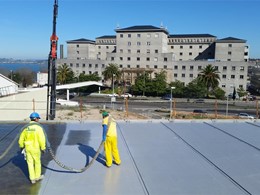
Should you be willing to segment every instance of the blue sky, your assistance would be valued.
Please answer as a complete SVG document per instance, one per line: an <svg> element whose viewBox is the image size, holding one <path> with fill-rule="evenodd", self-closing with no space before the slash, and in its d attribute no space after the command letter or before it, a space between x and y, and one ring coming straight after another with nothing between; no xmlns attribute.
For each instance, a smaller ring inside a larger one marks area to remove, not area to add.
<svg viewBox="0 0 260 195"><path fill-rule="evenodd" d="M259 12L260 6L260 0L155 0L58 0L57 34L59 38L58 44L63 44L66 50L66 41L75 39L84 38L93 40L97 37L105 35L115 35L115 30L117 26L124 28L136 25L152 25L158 27L162 24L167 28L170 34L201 34L208 33L216 36L220 39L227 37L234 37L247 40L247 44L250 48L250 58L260 58L260 16ZM31 59L47 59L50 48L50 37L52 33L52 28L53 6L54 0L0 0L0 58Z"/></svg>

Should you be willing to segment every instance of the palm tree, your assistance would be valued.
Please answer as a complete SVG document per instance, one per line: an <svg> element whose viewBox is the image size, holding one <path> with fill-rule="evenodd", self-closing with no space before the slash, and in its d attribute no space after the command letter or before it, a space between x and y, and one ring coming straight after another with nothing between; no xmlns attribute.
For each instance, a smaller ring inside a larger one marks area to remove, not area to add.
<svg viewBox="0 0 260 195"><path fill-rule="evenodd" d="M209 94L210 89L213 89L218 86L220 78L219 74L219 70L218 72L217 67L214 67L210 64L203 68L202 70L199 74L198 78L200 82L202 82L206 85L207 91L207 96L208 98Z"/></svg>
<svg viewBox="0 0 260 195"><path fill-rule="evenodd" d="M70 78L73 74L73 72L71 68L66 64L62 64L62 65L58 67L57 72L57 81L61 84L63 84L67 83L68 79L70 79Z"/></svg>
<svg viewBox="0 0 260 195"><path fill-rule="evenodd" d="M119 79L121 76L121 72L120 72L118 67L117 64L110 63L112 64L108 64L108 65L102 73L103 77L104 75L104 80L108 80L111 79L111 87L114 82L114 75L116 79Z"/></svg>

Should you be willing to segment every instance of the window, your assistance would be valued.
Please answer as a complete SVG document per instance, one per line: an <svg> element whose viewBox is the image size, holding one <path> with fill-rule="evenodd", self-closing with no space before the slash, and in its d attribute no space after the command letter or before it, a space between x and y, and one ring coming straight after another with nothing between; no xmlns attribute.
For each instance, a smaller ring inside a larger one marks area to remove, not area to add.
<svg viewBox="0 0 260 195"><path fill-rule="evenodd" d="M162 66L165 68L163 69L167 69L167 65Z"/></svg>
<svg viewBox="0 0 260 195"><path fill-rule="evenodd" d="M177 64L176 66L175 64L174 69L177 70L178 68Z"/></svg>
<svg viewBox="0 0 260 195"><path fill-rule="evenodd" d="M244 79L244 75L240 75L240 79Z"/></svg>
<svg viewBox="0 0 260 195"><path fill-rule="evenodd" d="M147 53L150 53L150 49L147 49Z"/></svg>
<svg viewBox="0 0 260 195"><path fill-rule="evenodd" d="M130 68L130 65L128 63L127 68Z"/></svg>
<svg viewBox="0 0 260 195"><path fill-rule="evenodd" d="M106 49L109 49L109 46L106 46Z"/></svg>
<svg viewBox="0 0 260 195"><path fill-rule="evenodd" d="M230 51L229 50L228 55L232 55L232 52Z"/></svg>
<svg viewBox="0 0 260 195"><path fill-rule="evenodd" d="M156 48L155 53L158 53L158 50Z"/></svg>
<svg viewBox="0 0 260 195"><path fill-rule="evenodd" d="M140 49L139 50L138 48L137 53L140 53Z"/></svg>
<svg viewBox="0 0 260 195"><path fill-rule="evenodd" d="M198 70L201 70L202 68L202 66L198 66Z"/></svg>
<svg viewBox="0 0 260 195"><path fill-rule="evenodd" d="M239 88L243 88L243 85L239 85Z"/></svg>
<svg viewBox="0 0 260 195"><path fill-rule="evenodd" d="M183 79L185 76L184 72L182 75Z"/></svg>
<svg viewBox="0 0 260 195"><path fill-rule="evenodd" d="M202 49L202 45L201 46L200 44L199 49Z"/></svg>
<svg viewBox="0 0 260 195"><path fill-rule="evenodd" d="M155 56L154 61L156 61L157 63L158 59L157 56L156 58Z"/></svg>
<svg viewBox="0 0 260 195"><path fill-rule="evenodd" d="M92 66L92 64L89 64L89 68L93 67Z"/></svg>
<svg viewBox="0 0 260 195"><path fill-rule="evenodd" d="M244 66L240 66L240 70L243 71L244 71Z"/></svg>
<svg viewBox="0 0 260 195"><path fill-rule="evenodd" d="M150 61L150 58L148 57L147 56L146 61Z"/></svg>
<svg viewBox="0 0 260 195"><path fill-rule="evenodd" d="M231 75L231 79L235 79L235 75Z"/></svg>
<svg viewBox="0 0 260 195"><path fill-rule="evenodd" d="M111 57L111 61L114 61L114 57Z"/></svg>
<svg viewBox="0 0 260 195"><path fill-rule="evenodd" d="M189 46L190 49L194 48L192 47L194 46Z"/></svg>
<svg viewBox="0 0 260 195"><path fill-rule="evenodd" d="M174 46L171 46L171 49L174 49Z"/></svg>
<svg viewBox="0 0 260 195"><path fill-rule="evenodd" d="M218 70L218 66L214 66L215 70Z"/></svg>
<svg viewBox="0 0 260 195"><path fill-rule="evenodd" d="M234 66L232 66L232 70L236 70L236 67Z"/></svg>
<svg viewBox="0 0 260 195"><path fill-rule="evenodd" d="M141 42L137 42L137 45L140 46L141 44Z"/></svg>
<svg viewBox="0 0 260 195"><path fill-rule="evenodd" d="M183 49L183 46L180 46L180 49Z"/></svg>
<svg viewBox="0 0 260 195"><path fill-rule="evenodd" d="M89 71L89 74L92 74L92 71Z"/></svg>
<svg viewBox="0 0 260 195"><path fill-rule="evenodd" d="M180 52L180 56L184 55L182 54L184 53Z"/></svg>
<svg viewBox="0 0 260 195"><path fill-rule="evenodd" d="M137 34L137 37L140 38L141 36L141 34Z"/></svg>
<svg viewBox="0 0 260 195"><path fill-rule="evenodd" d="M151 34L147 34L147 37L150 38L151 36Z"/></svg>
<svg viewBox="0 0 260 195"><path fill-rule="evenodd" d="M231 61L231 59L227 59L227 61Z"/></svg>
<svg viewBox="0 0 260 195"><path fill-rule="evenodd" d="M120 61L123 61L123 57L120 57Z"/></svg>
<svg viewBox="0 0 260 195"><path fill-rule="evenodd" d="M120 34L120 38L123 38L123 34Z"/></svg>
<svg viewBox="0 0 260 195"><path fill-rule="evenodd" d="M157 69L159 67L156 65L154 65L154 68Z"/></svg>
<svg viewBox="0 0 260 195"><path fill-rule="evenodd" d="M98 46L98 49L101 49L101 46Z"/></svg>
<svg viewBox="0 0 260 195"><path fill-rule="evenodd" d="M120 49L120 53L123 53L123 49Z"/></svg>
<svg viewBox="0 0 260 195"><path fill-rule="evenodd" d="M83 74L85 74L85 71L82 71Z"/></svg>
<svg viewBox="0 0 260 195"><path fill-rule="evenodd" d="M226 75L223 74L222 77L224 80L226 77Z"/></svg>
<svg viewBox="0 0 260 195"><path fill-rule="evenodd" d="M147 42L147 45L151 45L151 42Z"/></svg>
<svg viewBox="0 0 260 195"><path fill-rule="evenodd" d="M136 65L136 68L140 68L140 65Z"/></svg>
<svg viewBox="0 0 260 195"><path fill-rule="evenodd" d="M178 76L178 74L176 73L174 73L174 77L177 78Z"/></svg>
<svg viewBox="0 0 260 195"><path fill-rule="evenodd" d="M131 42L128 42L128 46L131 46Z"/></svg>
<svg viewBox="0 0 260 195"><path fill-rule="evenodd" d="M82 67L85 67L85 64L82 64Z"/></svg>
<svg viewBox="0 0 260 195"><path fill-rule="evenodd" d="M232 47L232 44L228 44L228 47Z"/></svg>
<svg viewBox="0 0 260 195"><path fill-rule="evenodd" d="M150 68L150 66L148 65L146 65L146 68Z"/></svg>
<svg viewBox="0 0 260 195"><path fill-rule="evenodd" d="M131 58L129 57L127 57L127 61L131 61Z"/></svg>
<svg viewBox="0 0 260 195"><path fill-rule="evenodd" d="M193 70L194 68L194 66L190 66L190 70Z"/></svg>
<svg viewBox="0 0 260 195"><path fill-rule="evenodd" d="M102 64L102 68L106 67L105 66L105 64Z"/></svg>
<svg viewBox="0 0 260 195"><path fill-rule="evenodd" d="M140 57L137 57L137 61L140 61Z"/></svg>
<svg viewBox="0 0 260 195"><path fill-rule="evenodd" d="M186 68L186 66L182 66L182 70L185 70Z"/></svg>
<svg viewBox="0 0 260 195"><path fill-rule="evenodd" d="M95 64L95 68L98 68L98 64Z"/></svg>
<svg viewBox="0 0 260 195"><path fill-rule="evenodd" d="M227 86L224 84L223 83L222 88L225 88Z"/></svg>
<svg viewBox="0 0 260 195"><path fill-rule="evenodd" d="M192 52L189 52L189 56L192 56Z"/></svg>
<svg viewBox="0 0 260 195"><path fill-rule="evenodd" d="M164 61L165 62L167 62L167 58L165 56Z"/></svg>
<svg viewBox="0 0 260 195"><path fill-rule="evenodd" d="M76 47L79 48L79 45L77 43Z"/></svg>
<svg viewBox="0 0 260 195"><path fill-rule="evenodd" d="M78 55L79 53L79 51L75 51L77 52Z"/></svg>
<svg viewBox="0 0 260 195"><path fill-rule="evenodd" d="M189 74L189 77L192 78L193 78L193 74Z"/></svg>
<svg viewBox="0 0 260 195"><path fill-rule="evenodd" d="M227 66L223 66L223 70L227 70Z"/></svg>
<svg viewBox="0 0 260 195"><path fill-rule="evenodd" d="M121 68L123 68L123 65L121 64L118 66Z"/></svg>
<svg viewBox="0 0 260 195"><path fill-rule="evenodd" d="M128 53L131 53L131 49L128 49Z"/></svg>
<svg viewBox="0 0 260 195"><path fill-rule="evenodd" d="M131 34L128 34L128 38L131 38Z"/></svg>
<svg viewBox="0 0 260 195"><path fill-rule="evenodd" d="M77 69L79 66L79 64L77 62L76 65Z"/></svg>

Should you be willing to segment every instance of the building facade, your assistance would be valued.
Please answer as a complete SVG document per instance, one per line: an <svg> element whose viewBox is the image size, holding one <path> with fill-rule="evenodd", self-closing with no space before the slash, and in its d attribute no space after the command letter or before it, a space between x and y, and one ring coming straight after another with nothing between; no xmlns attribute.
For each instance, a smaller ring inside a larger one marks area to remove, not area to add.
<svg viewBox="0 0 260 195"><path fill-rule="evenodd" d="M67 58L62 58L57 61L58 65L67 64L78 76L80 73L91 74L95 73L102 77L102 73L107 65L111 63L117 64L122 73L122 80L129 83L133 84L137 76L145 72L149 73L152 78L158 73L162 71L166 71L168 83L178 80L187 84L197 77L201 70L209 64L216 66L220 73L220 86L227 94L232 91L231 87L242 87L246 90L247 80L247 75L249 55L249 50L245 40L229 37L222 39L217 39L217 37L209 34L169 34L166 28L162 27L147 26L134 26L126 28L119 28L115 29L116 35L97 37L95 41L84 39L80 39L67 41Z"/></svg>

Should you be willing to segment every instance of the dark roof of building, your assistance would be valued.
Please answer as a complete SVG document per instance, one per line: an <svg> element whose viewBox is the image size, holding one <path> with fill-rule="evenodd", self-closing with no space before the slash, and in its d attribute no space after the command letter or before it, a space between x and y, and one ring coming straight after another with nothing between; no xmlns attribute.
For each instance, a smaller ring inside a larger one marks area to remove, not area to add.
<svg viewBox="0 0 260 195"><path fill-rule="evenodd" d="M170 37L168 38L186 38L193 37L191 38L196 37L216 37L216 36L209 34L173 34L168 36Z"/></svg>
<svg viewBox="0 0 260 195"><path fill-rule="evenodd" d="M117 29L114 30L117 32L166 32L164 33L168 34L168 32L165 28L161 28L150 25L136 25L138 26L133 26L125 28Z"/></svg>
<svg viewBox="0 0 260 195"><path fill-rule="evenodd" d="M79 38L81 39L71 40L67 41L67 43L87 43L94 44L95 42L95 41L83 38Z"/></svg>
<svg viewBox="0 0 260 195"><path fill-rule="evenodd" d="M97 39L115 39L117 37L114 35L105 35L103 36L95 38Z"/></svg>
<svg viewBox="0 0 260 195"><path fill-rule="evenodd" d="M231 42L236 43L244 43L247 41L245 40L232 37L228 37L226 38L220 39L215 42L223 43L227 43Z"/></svg>

